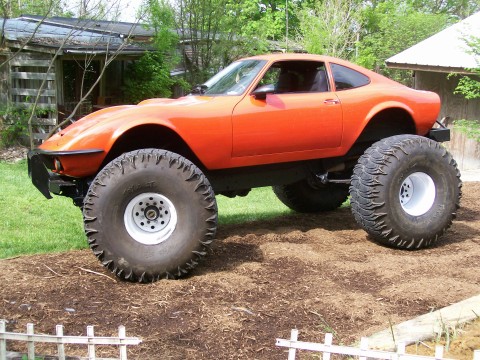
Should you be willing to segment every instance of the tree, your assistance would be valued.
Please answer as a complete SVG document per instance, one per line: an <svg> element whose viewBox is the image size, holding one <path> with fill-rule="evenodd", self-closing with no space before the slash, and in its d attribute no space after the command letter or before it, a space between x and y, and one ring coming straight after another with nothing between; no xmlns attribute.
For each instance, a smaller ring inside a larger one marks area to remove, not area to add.
<svg viewBox="0 0 480 360"><path fill-rule="evenodd" d="M175 12L175 23L180 36L180 40L183 56L183 65L186 70L186 79L191 85L203 82L227 64L243 56L266 52L272 48L270 41L284 40L286 33L286 7L288 3L289 17L289 27L292 38L298 33L298 21L296 9L302 1L298 0L271 0L265 1L257 0L170 0Z"/></svg>
<svg viewBox="0 0 480 360"><path fill-rule="evenodd" d="M71 15L71 13L66 10L65 0L0 0L0 6L1 16L5 19L17 17L23 14L41 15L50 14L47 16L60 16Z"/></svg>
<svg viewBox="0 0 480 360"><path fill-rule="evenodd" d="M411 77L409 72L389 69L385 65L385 60L447 27L451 23L449 15L443 14L426 13L417 10L407 2L399 0L386 0L369 7L364 7L362 13L363 23L362 32L358 46L358 52L354 60L361 65L374 70L410 86Z"/></svg>
<svg viewBox="0 0 480 360"><path fill-rule="evenodd" d="M71 113L65 120L58 124L49 132L48 137L50 137L59 129L70 122L80 107L83 102L87 100L94 89L99 83L109 65L118 57L127 46L132 32L137 25L139 20L143 16L140 13L137 21L131 26L128 34L120 46L116 50L109 51L110 43L107 44L107 48L102 59L102 64L96 78L86 90L83 86L87 72L88 71L84 71L82 76L81 97ZM65 37L61 45L52 59L50 66L53 66L55 59L68 41L70 35L74 33L75 29L73 27L70 34ZM84 69L88 69L95 59L95 55L93 51L92 54L85 54L84 63ZM35 105L38 101L44 84L42 83L36 98ZM112 2L108 4L115 8L119 8L119 2ZM30 134L32 134L31 125L32 118L29 120L29 126ZM93 20L96 18L91 18L96 14L92 13L88 18ZM101 7L97 7L100 9L99 16L102 16ZM33 148L33 141L31 136L31 145ZM32 117L34 113L32 111Z"/></svg>
<svg viewBox="0 0 480 360"><path fill-rule="evenodd" d="M182 59L183 65L186 70L186 79L191 84L202 83L214 72L223 65L222 60L218 58L216 49L220 43L231 38L230 33L226 33L224 27L227 22L227 12L229 8L229 0L173 0L172 2L175 13L175 19L176 27L179 32L182 54Z"/></svg>
<svg viewBox="0 0 480 360"><path fill-rule="evenodd" d="M299 20L298 16L302 0L272 0L268 1L250 0L243 0L241 1L231 1L231 5L236 5L232 12L235 19L235 23L238 34L247 39L253 38L265 41L284 41L288 33L289 38L294 39L299 33Z"/></svg>
<svg viewBox="0 0 480 360"><path fill-rule="evenodd" d="M463 19L467 17L480 10L480 0L410 0L410 3L414 9L418 10L422 12L430 13L435 14L445 14L456 17L458 19Z"/></svg>
<svg viewBox="0 0 480 360"><path fill-rule="evenodd" d="M470 46L472 53L476 56L478 68L474 69L469 69L472 71L472 75L463 76L459 81L459 83L454 92L455 94L459 94L463 95L467 99L480 99L480 37L474 37L466 40L467 44Z"/></svg>
<svg viewBox="0 0 480 360"><path fill-rule="evenodd" d="M174 10L170 4L165 0L145 0L143 11L145 15L146 26L154 31L154 42L158 50L165 53L168 53L175 49L178 44L179 37L175 30L175 15Z"/></svg>
<svg viewBox="0 0 480 360"><path fill-rule="evenodd" d="M166 0L146 0L143 5L143 10L148 27L154 31L154 41L155 51L148 51L138 60L129 65L127 69L125 81L124 92L126 100L133 103L136 103L147 98L162 97L168 97L172 95L171 88L176 84L184 86L183 82L170 76L171 70L177 65L180 59L177 53L179 37L175 30L175 21L173 9Z"/></svg>
<svg viewBox="0 0 480 360"><path fill-rule="evenodd" d="M29 38L22 41L18 51L9 56L0 66L8 65L11 60L33 39L37 30L48 16L59 15L58 11L62 11L62 0L22 1L0 0L0 4L1 10L5 16L16 16L17 12L25 10L27 5L35 5L35 14L44 17L37 22L37 27ZM107 50L102 61L102 65L98 73L98 77L92 82L91 86L87 89L82 88L81 98L70 115L64 121L53 128L49 134L49 137L62 126L71 121L71 120L80 106L90 95L95 87L99 82L109 64L121 54L124 48L128 45L130 35L129 33L124 42L114 50L109 51L110 43L107 44ZM37 113L37 108L47 80L47 75L52 69L59 54L63 53L63 48L67 44L76 30L73 26L71 31L64 37L52 57L44 78L37 90L37 95L33 97L33 102L29 108L28 131L30 138L30 146L34 147L33 138L33 121ZM85 14L85 18L95 21L97 19L103 20L105 10L110 13L114 10L119 8L119 0L107 2L103 0L93 0L88 2L91 6L88 10L88 14ZM84 64L86 70L95 58L94 52L85 55ZM82 29L82 20L78 20L77 26ZM84 80L86 72L83 72L82 84ZM2 26L5 26L6 20L4 20ZM2 27L2 41L3 39L3 29ZM134 29L133 25L130 31Z"/></svg>
<svg viewBox="0 0 480 360"><path fill-rule="evenodd" d="M301 42L306 50L311 53L324 54L344 58L351 58L355 50L355 44L358 39L361 22L359 15L360 5L356 0L325 0L322 2L317 2L311 7L304 7L300 13L300 20Z"/></svg>
<svg viewBox="0 0 480 360"><path fill-rule="evenodd" d="M131 64L127 70L125 81L124 94L129 103L137 103L145 99L159 97L170 97L172 93L171 90L176 81L170 76L170 70L164 56L160 51L154 52L147 52L138 60Z"/></svg>
<svg viewBox="0 0 480 360"><path fill-rule="evenodd" d="M121 11L121 1L117 0L112 1L100 0L76 0L77 5L72 8L76 10L74 13L76 17L83 19L94 19L109 20L113 21L118 19L120 15Z"/></svg>

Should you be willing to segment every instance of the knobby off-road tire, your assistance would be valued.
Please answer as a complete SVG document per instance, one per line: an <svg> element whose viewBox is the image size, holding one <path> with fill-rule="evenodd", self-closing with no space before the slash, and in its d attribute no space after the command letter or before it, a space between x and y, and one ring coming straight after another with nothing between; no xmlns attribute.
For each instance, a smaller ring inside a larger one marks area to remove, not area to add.
<svg viewBox="0 0 480 360"><path fill-rule="evenodd" d="M460 174L455 161L447 150L440 144L427 138L411 135L400 135L384 139L372 145L360 158L354 169L350 189L352 211L356 220L375 240L388 246L405 249L417 249L426 247L432 244L450 227L458 209L461 195L461 187Z"/></svg>
<svg viewBox="0 0 480 360"><path fill-rule="evenodd" d="M348 196L348 187L340 184L331 184L312 186L306 179L292 184L276 186L273 186L273 190L278 199L292 210L303 213L310 213L335 210L345 202Z"/></svg>
<svg viewBox="0 0 480 360"><path fill-rule="evenodd" d="M84 227L90 247L103 265L121 278L129 281L152 282L162 278L178 278L194 268L204 255L215 236L217 223L217 205L211 185L200 169L182 156L165 150L145 149L123 154L103 168L94 179L86 196L83 209Z"/></svg>

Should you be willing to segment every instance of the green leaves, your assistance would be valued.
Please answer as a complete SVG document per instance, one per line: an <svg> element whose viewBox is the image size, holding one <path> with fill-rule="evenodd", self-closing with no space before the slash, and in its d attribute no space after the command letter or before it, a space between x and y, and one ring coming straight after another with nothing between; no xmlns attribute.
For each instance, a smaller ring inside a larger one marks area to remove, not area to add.
<svg viewBox="0 0 480 360"><path fill-rule="evenodd" d="M466 39L466 43L470 46L472 54L477 57L478 69L470 69L473 73L472 75L464 76L460 79L458 84L453 94L462 94L465 98L470 100L480 98L480 37L478 38L473 37L473 38Z"/></svg>
<svg viewBox="0 0 480 360"><path fill-rule="evenodd" d="M362 21L359 15L360 5L357 0L324 0L326 1L316 3L313 8L305 7L300 11L300 31L302 35L302 43L304 47L308 52L333 56L343 58L351 58L355 51L355 45L360 33L360 25Z"/></svg>
<svg viewBox="0 0 480 360"><path fill-rule="evenodd" d="M175 82L170 76L170 70L167 64L164 60L164 56L159 52L146 52L139 60L133 63L128 67L125 80L125 87L124 92L127 100L133 103L137 103L145 99L157 97L167 97L171 96L171 89Z"/></svg>
<svg viewBox="0 0 480 360"><path fill-rule="evenodd" d="M27 145L29 133L28 130L28 122L33 110L32 107L19 106L9 105L0 105L0 133L1 143L6 147L19 145ZM36 108L32 118L44 118L52 109L50 108Z"/></svg>
<svg viewBox="0 0 480 360"><path fill-rule="evenodd" d="M425 1L413 0L267 0L147 0L150 16L149 21L157 32L156 45L159 50L171 54L176 53L174 43L182 56L173 58L178 60L177 65L186 69L186 80L192 85L202 83L224 66L241 57L281 50L289 50L286 43L301 43L301 48L311 53L325 54L345 58L409 85L412 79L410 72L390 69L385 66L385 60L445 28L454 22L480 9L480 0L429 0ZM176 29L179 36L174 35L172 29Z"/></svg>
<svg viewBox="0 0 480 360"><path fill-rule="evenodd" d="M146 0L142 9L146 14L148 26L154 30L154 37L153 41L156 51L148 51L138 60L130 64L125 75L125 86L124 88L125 100L132 103L137 103L145 99L159 97L170 97L172 94L172 88L178 81L170 76L170 72L179 63L179 58L177 55L177 50L179 42L179 37L175 30L175 17L174 10L166 0Z"/></svg>
<svg viewBox="0 0 480 360"><path fill-rule="evenodd" d="M467 135L467 137L476 141L480 141L480 123L476 120L471 120L462 119L458 120L454 120L454 129L458 131Z"/></svg>
<svg viewBox="0 0 480 360"><path fill-rule="evenodd" d="M450 17L446 14L437 14L419 11L407 1L388 0L377 3L375 7L364 8L362 14L363 23L360 39L357 45L357 57L353 60L361 65L379 72L393 79L411 86L411 73L390 69L385 66L386 59L412 46L447 27L450 23Z"/></svg>
<svg viewBox="0 0 480 360"><path fill-rule="evenodd" d="M164 0L146 0L146 7L147 23L150 28L154 30L155 34L154 42L158 51L163 52L170 52L176 48L179 38L175 31L175 25L174 10L169 3Z"/></svg>
<svg viewBox="0 0 480 360"><path fill-rule="evenodd" d="M67 10L64 1L60 0L26 0L22 1L14 0L0 0L0 17L9 18L13 18L25 14L55 16L72 16L71 12Z"/></svg>
<svg viewBox="0 0 480 360"><path fill-rule="evenodd" d="M478 75L476 79L470 76L465 76L460 79L459 83L454 92L454 94L460 94L464 96L468 100L480 98L480 81L478 80L480 77L480 70L476 70Z"/></svg>

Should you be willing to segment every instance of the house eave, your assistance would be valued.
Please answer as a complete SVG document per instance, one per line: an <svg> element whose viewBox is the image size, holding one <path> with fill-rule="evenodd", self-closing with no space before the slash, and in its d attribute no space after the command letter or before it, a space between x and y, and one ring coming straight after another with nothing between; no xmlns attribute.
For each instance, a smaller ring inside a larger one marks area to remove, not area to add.
<svg viewBox="0 0 480 360"><path fill-rule="evenodd" d="M437 66L417 64L397 63L386 61L387 67L394 69L408 70L417 71L423 71L443 73L452 73L463 74L467 75L475 72L461 67L453 67Z"/></svg>
<svg viewBox="0 0 480 360"><path fill-rule="evenodd" d="M8 48L25 50L43 53L62 55L81 55L85 54L90 55L110 55L116 52L123 56L141 56L150 49L147 48L140 48L125 47L121 49L117 46L108 47L104 46L86 46L72 47L68 45L63 46L31 44L23 44L19 42L8 41Z"/></svg>
<svg viewBox="0 0 480 360"><path fill-rule="evenodd" d="M90 49L86 50L78 49L65 49L63 50L64 54L81 55L111 55L117 52L117 50L119 54L123 56L140 56L142 55L147 51L143 50L128 50L122 49L124 50L112 49L104 49L98 50Z"/></svg>
<svg viewBox="0 0 480 360"><path fill-rule="evenodd" d="M12 41L8 41L7 46L8 48L21 50L25 50L44 53L53 54L57 53L57 49L55 48L43 46L24 44L23 44L19 42Z"/></svg>

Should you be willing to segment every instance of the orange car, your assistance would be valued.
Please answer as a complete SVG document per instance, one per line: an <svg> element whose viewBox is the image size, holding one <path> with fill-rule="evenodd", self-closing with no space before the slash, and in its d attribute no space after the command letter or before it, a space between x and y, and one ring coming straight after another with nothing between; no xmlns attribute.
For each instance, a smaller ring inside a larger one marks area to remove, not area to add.
<svg viewBox="0 0 480 360"><path fill-rule="evenodd" d="M83 210L85 230L91 248L103 264L120 277L131 281L148 282L164 277L173 278L181 276L196 266L215 236L217 225L216 195L246 195L252 187L270 186L281 201L297 212L313 212L333 210L345 202L350 193L352 211L359 224L375 239L390 246L407 249L423 248L431 244L449 227L459 206L461 191L460 174L452 157L439 142L449 140L449 130L441 126L433 129L440 109L439 97L434 93L414 90L351 63L331 57L300 54L278 54L252 57L236 61L186 96L179 99L151 99L134 106L116 106L92 113L53 136L29 154L29 172L36 187L49 199L51 193L71 197Z"/></svg>

